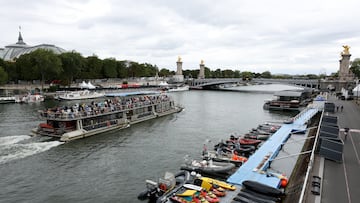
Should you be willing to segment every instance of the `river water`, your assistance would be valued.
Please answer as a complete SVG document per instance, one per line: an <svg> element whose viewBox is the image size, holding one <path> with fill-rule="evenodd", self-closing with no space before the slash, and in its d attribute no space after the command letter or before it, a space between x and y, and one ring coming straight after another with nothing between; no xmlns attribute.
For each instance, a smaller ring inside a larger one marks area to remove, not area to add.
<svg viewBox="0 0 360 203"><path fill-rule="evenodd" d="M264 100L271 98L273 94L247 92L209 91L188 91L183 92L170 93L176 102L185 107L184 111L177 114L140 123L123 130L101 134L67 143L52 140L42 137L29 137L29 131L41 122L36 110L59 104L53 101L47 101L41 104L8 104L0 105L0 189L0 202L136 202L141 202L136 199L138 193L145 189L145 179L158 180L166 171L177 172L183 162L186 155L195 158L200 158L203 143L210 142L211 146L222 139L227 139L231 133L240 135L262 123L270 121L281 121L292 115L267 111L262 108Z"/></svg>

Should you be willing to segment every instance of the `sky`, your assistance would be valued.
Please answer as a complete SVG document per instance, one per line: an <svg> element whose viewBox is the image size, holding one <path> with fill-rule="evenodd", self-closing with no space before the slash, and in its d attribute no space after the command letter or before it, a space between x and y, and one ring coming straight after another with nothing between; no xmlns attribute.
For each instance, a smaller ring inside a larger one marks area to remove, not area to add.
<svg viewBox="0 0 360 203"><path fill-rule="evenodd" d="M223 69L257 72L269 71L274 74L329 74L338 71L340 55L345 44L350 46L351 59L360 58L360 0L303 0L299 1L281 0L147 0L40 0L33 1L22 0L2 0L0 8L0 47L16 43L20 25L23 39L28 45L53 44L70 51L74 50L86 57L94 54L101 58L115 58L119 60L128 60L156 65L160 68L176 70L176 62L180 56L183 62L183 69L198 69L201 59L210 70Z"/></svg>

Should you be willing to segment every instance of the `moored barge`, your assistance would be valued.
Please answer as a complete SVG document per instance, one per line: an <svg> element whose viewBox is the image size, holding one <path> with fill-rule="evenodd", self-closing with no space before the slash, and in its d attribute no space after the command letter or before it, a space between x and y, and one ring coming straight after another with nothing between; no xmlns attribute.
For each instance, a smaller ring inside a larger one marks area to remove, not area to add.
<svg viewBox="0 0 360 203"><path fill-rule="evenodd" d="M172 98L165 94L160 94L156 95L144 95L128 97L116 97L99 102L92 101L90 104L76 104L70 107L60 107L39 111L41 117L46 119L46 123L42 123L36 128L32 130L33 134L59 138L62 141L69 141L82 138L116 129L121 129L129 127L132 124L171 114L182 111L182 107L176 105Z"/></svg>
<svg viewBox="0 0 360 203"><path fill-rule="evenodd" d="M263 108L267 110L271 110L292 111L300 111L304 109L312 99L311 92L303 90L299 91L293 91L288 90L284 91L280 91L275 93L274 95L277 99L268 100L265 102Z"/></svg>

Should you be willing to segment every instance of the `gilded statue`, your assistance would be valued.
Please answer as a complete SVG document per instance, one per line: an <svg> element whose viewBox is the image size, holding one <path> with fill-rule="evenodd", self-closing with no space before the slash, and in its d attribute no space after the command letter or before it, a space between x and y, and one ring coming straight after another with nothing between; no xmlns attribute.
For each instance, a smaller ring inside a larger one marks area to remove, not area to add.
<svg viewBox="0 0 360 203"><path fill-rule="evenodd" d="M350 46L346 45L341 46L344 48L343 53L342 51L342 55L349 55L350 53L349 52Z"/></svg>
<svg viewBox="0 0 360 203"><path fill-rule="evenodd" d="M178 62L181 62L181 58L182 57L178 56Z"/></svg>
<svg viewBox="0 0 360 203"><path fill-rule="evenodd" d="M202 59L200 64L203 65L204 65L204 59L203 61Z"/></svg>

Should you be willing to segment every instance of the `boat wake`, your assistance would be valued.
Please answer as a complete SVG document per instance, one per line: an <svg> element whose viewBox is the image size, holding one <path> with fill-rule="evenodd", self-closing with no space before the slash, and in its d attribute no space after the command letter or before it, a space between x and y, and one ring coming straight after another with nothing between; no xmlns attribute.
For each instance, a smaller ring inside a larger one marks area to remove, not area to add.
<svg viewBox="0 0 360 203"><path fill-rule="evenodd" d="M0 137L0 164L2 164L10 161L19 159L49 150L50 149L59 145L63 144L63 142L56 141L36 142L31 139L30 140L31 136L25 135L18 135L16 136L10 136Z"/></svg>

